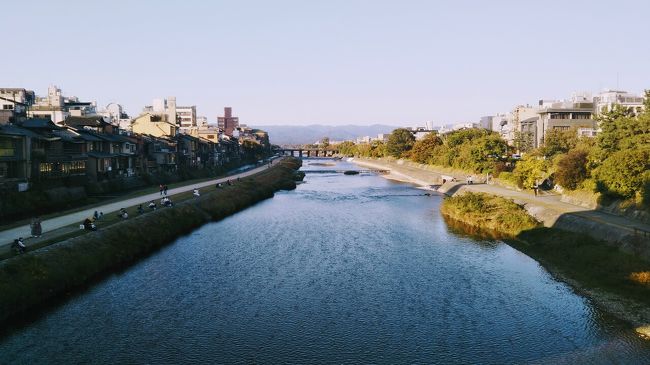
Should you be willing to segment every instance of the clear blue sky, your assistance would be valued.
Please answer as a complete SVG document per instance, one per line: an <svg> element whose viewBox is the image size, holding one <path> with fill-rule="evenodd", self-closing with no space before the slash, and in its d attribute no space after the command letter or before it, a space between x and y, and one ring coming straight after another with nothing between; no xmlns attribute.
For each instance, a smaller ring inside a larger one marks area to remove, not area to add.
<svg viewBox="0 0 650 365"><path fill-rule="evenodd" d="M650 88L650 49L648 45L650 0L624 1L525 1L521 0L429 1L328 0L324 1L208 1L204 0L164 1L58 1L5 2L0 13L3 43L0 59L0 87L25 87L44 95L49 84L59 85L65 93L104 104L119 102L134 116L154 98L176 95L179 105L193 104L214 123L224 106L232 106L242 122L253 125L276 124L417 124L431 119L437 124L474 120L481 116L511 110L515 105L568 96L574 91L616 88L618 72L620 88L635 92Z"/></svg>

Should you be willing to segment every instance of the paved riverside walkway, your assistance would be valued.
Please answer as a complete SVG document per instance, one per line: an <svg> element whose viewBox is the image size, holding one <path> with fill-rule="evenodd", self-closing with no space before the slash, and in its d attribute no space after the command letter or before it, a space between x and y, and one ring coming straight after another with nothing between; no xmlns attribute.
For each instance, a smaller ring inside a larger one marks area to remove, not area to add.
<svg viewBox="0 0 650 365"><path fill-rule="evenodd" d="M528 192L515 190L493 184L477 183L469 185L464 183L467 175L461 175L457 173L441 172L416 167L406 163L401 164L394 161L355 159L352 162L366 167L391 170L387 177L397 180L409 182L423 186L440 185L442 175L451 176L460 182L446 183L439 190L443 192L461 190L487 193L513 199L517 203L523 205L533 205L552 212L544 222L545 226L552 226L560 215L569 214L590 220L598 224L607 225L634 235L635 229L650 233L650 225L626 217L595 210L561 201L561 196L557 194L542 194L538 196Z"/></svg>
<svg viewBox="0 0 650 365"><path fill-rule="evenodd" d="M140 204L144 204L145 208L148 203L153 200L158 205L162 195L158 192L148 194L102 205L45 220L42 223L42 228L43 236L47 237L47 233L63 227L75 224L82 224L85 219L92 216L95 211L102 212L106 215L118 211L122 208L133 206ZM190 191L226 182L227 181L252 175L269 168L267 163L263 164L265 165L221 178L179 187L168 190L168 196ZM0 232L0 249L12 244L13 240L19 237L27 238L31 237L31 230L29 225L25 225L5 230ZM29 247L29 241L25 242ZM272 161L274 164L277 160Z"/></svg>

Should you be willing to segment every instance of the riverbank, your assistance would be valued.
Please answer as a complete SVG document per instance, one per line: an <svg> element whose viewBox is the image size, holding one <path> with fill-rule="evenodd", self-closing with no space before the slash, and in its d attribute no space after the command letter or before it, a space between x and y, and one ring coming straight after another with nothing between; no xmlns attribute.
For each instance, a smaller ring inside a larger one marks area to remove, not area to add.
<svg viewBox="0 0 650 365"><path fill-rule="evenodd" d="M539 227L523 208L506 199L485 194L468 193L458 196L445 198L440 210L446 221L453 227L460 228L469 227L472 233L502 239L512 246L539 261L553 275L572 286L576 290L592 300L598 307L638 328L650 324L650 284L644 279L646 275L650 275L650 263L597 240L584 235L551 228Z"/></svg>
<svg viewBox="0 0 650 365"><path fill-rule="evenodd" d="M437 191L448 196L458 195L467 192L480 192L503 197L513 200L517 204L523 206L527 213L547 227L551 227L589 236L597 240L603 240L615 246L628 253L638 255L650 261L650 225L623 217L614 215L561 201L561 195L549 195L535 196L531 193L519 191L493 184L485 184L479 177L475 177L474 184L464 184L465 179L454 170L437 171L430 166L423 166L400 160L395 161L370 159L354 159L352 162L365 167L390 170L389 174L383 176L389 179L416 184L428 188L434 187ZM457 181L448 181L452 177Z"/></svg>
<svg viewBox="0 0 650 365"><path fill-rule="evenodd" d="M285 158L274 166L223 189L216 190L197 198L180 203L172 208L163 208L113 225L104 229L60 242L41 249L8 259L0 263L0 323L19 313L32 308L49 299L64 293L116 268L129 264L174 240L178 237L208 222L222 219L265 199L272 197L275 191L295 189L295 171L302 165L299 159Z"/></svg>

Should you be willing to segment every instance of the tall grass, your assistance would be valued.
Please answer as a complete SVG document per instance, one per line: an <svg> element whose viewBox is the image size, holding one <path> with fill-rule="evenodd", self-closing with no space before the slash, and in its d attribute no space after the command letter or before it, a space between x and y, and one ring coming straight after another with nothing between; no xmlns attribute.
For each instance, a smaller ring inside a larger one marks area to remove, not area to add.
<svg viewBox="0 0 650 365"><path fill-rule="evenodd" d="M461 195L446 198L441 206L441 212L445 217L480 229L499 232L505 236L514 237L523 231L539 227L540 224L533 218L520 206L511 201L501 197L480 193L467 192Z"/></svg>
<svg viewBox="0 0 650 365"><path fill-rule="evenodd" d="M0 262L0 321L5 320L48 299L87 282L91 279L113 268L125 265L166 244L178 237L212 220L219 220L267 198L272 197L275 191L282 189L292 189L296 186L292 176L301 163L298 159L286 159L271 168L227 187L178 204L172 208L165 208L115 224L104 229L60 242L35 251Z"/></svg>

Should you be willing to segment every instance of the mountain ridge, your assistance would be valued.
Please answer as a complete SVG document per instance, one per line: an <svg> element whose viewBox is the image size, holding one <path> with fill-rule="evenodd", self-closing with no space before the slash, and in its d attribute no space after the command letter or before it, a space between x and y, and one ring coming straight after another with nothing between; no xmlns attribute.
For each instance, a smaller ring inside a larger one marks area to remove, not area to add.
<svg viewBox="0 0 650 365"><path fill-rule="evenodd" d="M400 127L382 124L358 125L351 124L331 126L320 124L312 124L299 126L285 125L255 125L254 128L258 128L268 132L271 144L282 145L307 144L311 144L327 136L331 141L353 140L359 137L368 136L375 137L379 134L384 133L390 133L395 129Z"/></svg>

